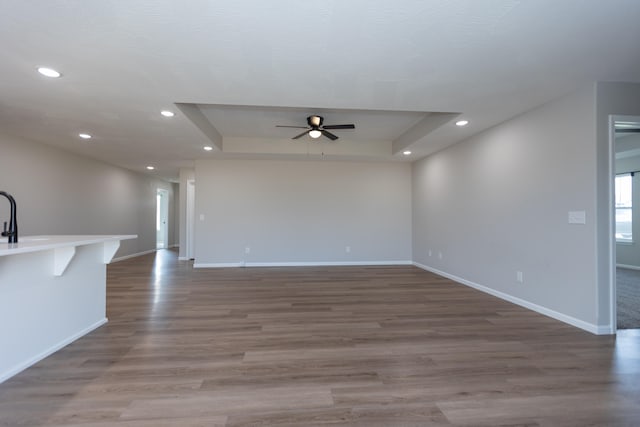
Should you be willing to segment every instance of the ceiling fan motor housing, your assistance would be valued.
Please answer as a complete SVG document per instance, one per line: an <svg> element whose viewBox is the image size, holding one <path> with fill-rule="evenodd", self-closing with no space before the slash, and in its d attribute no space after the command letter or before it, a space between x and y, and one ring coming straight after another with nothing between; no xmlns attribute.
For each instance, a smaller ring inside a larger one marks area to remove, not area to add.
<svg viewBox="0 0 640 427"><path fill-rule="evenodd" d="M323 122L323 117L315 115L313 115L306 118L309 125L313 128L317 128L321 126Z"/></svg>

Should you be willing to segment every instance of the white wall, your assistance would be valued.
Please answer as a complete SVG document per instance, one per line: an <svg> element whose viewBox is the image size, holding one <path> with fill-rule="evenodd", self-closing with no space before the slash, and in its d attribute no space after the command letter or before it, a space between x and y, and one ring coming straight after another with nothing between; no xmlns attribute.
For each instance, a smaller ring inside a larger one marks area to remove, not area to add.
<svg viewBox="0 0 640 427"><path fill-rule="evenodd" d="M596 297L596 185L595 88L590 87L542 106L416 163L413 172L413 259L418 263L494 293L595 332L598 324ZM586 225L568 224L568 211L586 211ZM523 273L524 283L517 283L517 270Z"/></svg>
<svg viewBox="0 0 640 427"><path fill-rule="evenodd" d="M155 249L156 241L155 221L157 188L168 189L170 196L170 212L173 212L173 185L169 183L44 145L8 136L0 136L0 189L12 194L17 201L19 236L50 234L137 234L139 239L123 241L116 257L126 256ZM9 220L9 204L3 197L0 201L0 222ZM175 218L170 218L169 231L169 242L175 242Z"/></svg>
<svg viewBox="0 0 640 427"><path fill-rule="evenodd" d="M233 264L345 263L409 262L411 257L411 166L406 163L364 163L321 161L218 160L196 161L196 231L195 260L196 266ZM350 246L351 253L345 251L345 246ZM245 253L245 247L250 247L250 254ZM199 220L200 215L204 215L204 221Z"/></svg>
<svg viewBox="0 0 640 427"><path fill-rule="evenodd" d="M181 168L179 175L179 187L182 191L179 192L178 214L179 222L179 229L178 233L179 239L179 258L185 260L187 253L187 222L186 218L187 212L187 190L188 180L195 180L195 170L186 168Z"/></svg>

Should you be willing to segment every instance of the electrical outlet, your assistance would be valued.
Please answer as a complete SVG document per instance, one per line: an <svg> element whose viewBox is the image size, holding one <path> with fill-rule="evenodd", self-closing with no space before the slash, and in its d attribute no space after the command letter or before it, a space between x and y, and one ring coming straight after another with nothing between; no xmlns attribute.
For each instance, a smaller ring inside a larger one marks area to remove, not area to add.
<svg viewBox="0 0 640 427"><path fill-rule="evenodd" d="M518 283L522 283L524 282L523 273L524 272L518 271L516 273L516 279Z"/></svg>

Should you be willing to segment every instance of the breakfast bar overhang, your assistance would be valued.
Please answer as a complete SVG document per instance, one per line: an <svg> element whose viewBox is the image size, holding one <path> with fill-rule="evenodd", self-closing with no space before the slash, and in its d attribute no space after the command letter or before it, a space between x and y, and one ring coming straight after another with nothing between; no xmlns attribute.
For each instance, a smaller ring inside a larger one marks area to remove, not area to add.
<svg viewBox="0 0 640 427"><path fill-rule="evenodd" d="M0 243L0 383L107 322L106 313L106 265L112 260L122 240L135 239L137 235L80 235L76 236L43 236L21 237L18 243Z"/></svg>

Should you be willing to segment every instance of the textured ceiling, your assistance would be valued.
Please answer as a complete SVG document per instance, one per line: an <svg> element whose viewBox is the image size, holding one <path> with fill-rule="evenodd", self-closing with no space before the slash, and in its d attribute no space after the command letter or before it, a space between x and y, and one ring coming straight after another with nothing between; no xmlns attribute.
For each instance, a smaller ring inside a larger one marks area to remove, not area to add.
<svg viewBox="0 0 640 427"><path fill-rule="evenodd" d="M34 1L0 0L0 132L50 144L138 171L154 163L156 176L174 180L180 167L192 167L194 159L224 155L225 140L245 156L280 152L285 149L263 150L262 138L282 147L291 147L290 134L271 126L298 122L308 115L321 111L328 122L356 123L355 132L344 132L335 144L352 144L341 156L356 159L369 137L388 142L403 130L411 135L388 149L380 145L373 158L386 159L403 157L394 154L400 146L407 146L415 153L404 162L428 154L593 81L640 81L640 2L636 0L402 0L392 1L368 0L299 2L294 0L217 2L208 0ZM195 107L222 138L223 151L204 152L201 147L211 144L211 134L176 105ZM411 133L410 126L426 112L451 112ZM49 80L34 72L38 65L48 65L64 73L61 79ZM466 128L456 128L451 121L460 116L472 121ZM160 109L171 109L179 113L172 120L159 116ZM76 138L79 131L95 135L89 144ZM373 154L362 151L362 157L371 158Z"/></svg>

